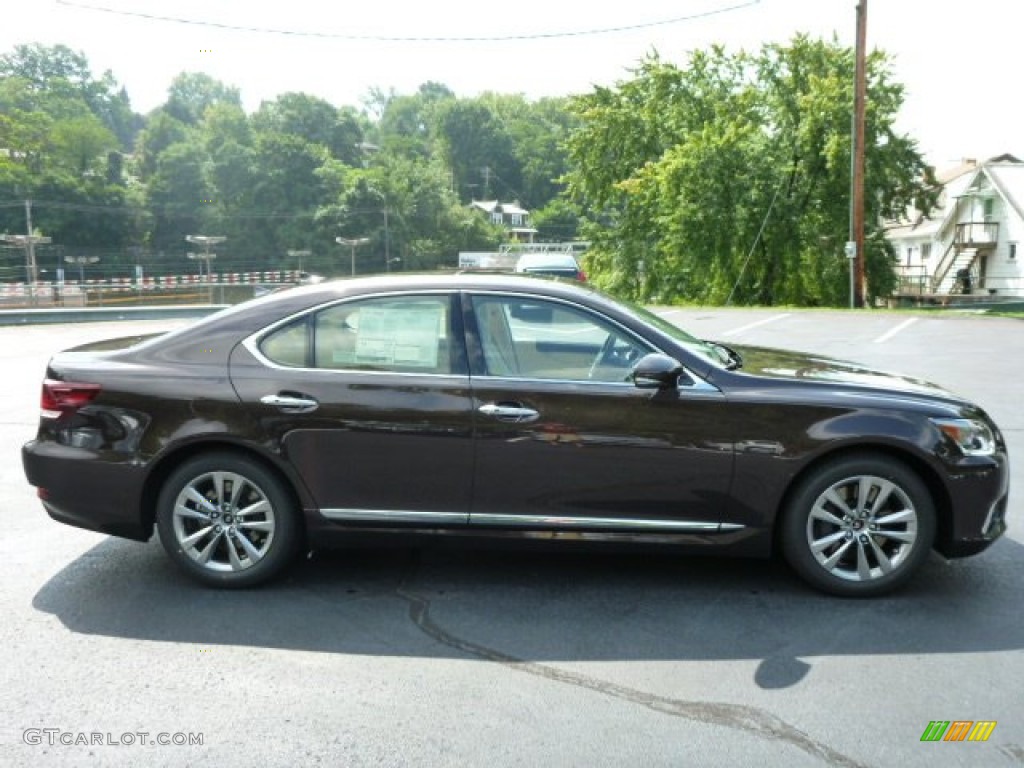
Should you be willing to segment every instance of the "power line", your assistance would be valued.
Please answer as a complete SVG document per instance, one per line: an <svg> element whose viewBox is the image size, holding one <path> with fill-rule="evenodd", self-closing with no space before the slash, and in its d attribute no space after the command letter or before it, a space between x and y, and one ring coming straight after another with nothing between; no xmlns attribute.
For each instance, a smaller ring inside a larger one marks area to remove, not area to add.
<svg viewBox="0 0 1024 768"><path fill-rule="evenodd" d="M673 25L719 15L758 5L761 0L752 0L714 9L671 18L625 25L579 30L565 30L507 35L447 36L415 36L360 34L289 29L228 24L221 22L131 11L69 0L56 0L58 5L122 16L227 30L302 37L372 42L508 42L606 35Z"/></svg>

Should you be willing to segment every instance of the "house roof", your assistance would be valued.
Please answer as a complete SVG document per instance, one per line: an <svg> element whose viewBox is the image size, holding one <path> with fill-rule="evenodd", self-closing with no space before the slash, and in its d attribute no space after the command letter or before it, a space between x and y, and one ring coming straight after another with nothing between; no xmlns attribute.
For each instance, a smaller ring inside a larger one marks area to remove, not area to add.
<svg viewBox="0 0 1024 768"><path fill-rule="evenodd" d="M945 187L947 199L954 200L959 197L973 193L980 186L981 179L986 179L1020 218L1024 220L1024 164L1011 156L1000 156L1011 158L1003 162L987 162L978 167L974 173L959 177ZM945 229L955 217L957 207L955 204L947 205L938 228L940 232Z"/></svg>
<svg viewBox="0 0 1024 768"><path fill-rule="evenodd" d="M978 163L976 159L972 158L964 158L960 163L954 166L940 170L936 170L935 175L936 181L943 186L957 178L973 171L978 167Z"/></svg>
<svg viewBox="0 0 1024 768"><path fill-rule="evenodd" d="M473 200L470 204L471 206L489 213L495 212L512 215L528 215L529 211L521 207L517 200L510 203L502 203L498 200L482 201Z"/></svg>
<svg viewBox="0 0 1024 768"><path fill-rule="evenodd" d="M1024 164L1018 163L1001 163L985 167L986 172L995 187L999 190L1006 201L1024 221Z"/></svg>
<svg viewBox="0 0 1024 768"><path fill-rule="evenodd" d="M956 214L956 200L964 195L975 186L980 178L985 177L1024 220L1024 162L1010 154L1003 154L980 163L973 159L965 159L958 165L936 172L936 179L942 186L932 218L926 217L919 211L911 209L906 212L906 218L891 222L885 228L888 237L901 239L933 237L946 228Z"/></svg>

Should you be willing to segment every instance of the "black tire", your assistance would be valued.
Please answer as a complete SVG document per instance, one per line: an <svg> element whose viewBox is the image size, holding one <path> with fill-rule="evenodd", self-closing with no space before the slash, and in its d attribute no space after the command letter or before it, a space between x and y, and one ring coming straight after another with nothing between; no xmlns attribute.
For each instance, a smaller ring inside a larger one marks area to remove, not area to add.
<svg viewBox="0 0 1024 768"><path fill-rule="evenodd" d="M797 484L782 513L780 534L783 554L794 571L813 587L827 593L840 596L866 597L884 594L904 585L924 563L934 542L936 521L934 502L928 489L916 472L897 460L875 454L864 454L838 458L815 469Z"/></svg>
<svg viewBox="0 0 1024 768"><path fill-rule="evenodd" d="M197 456L187 461L170 474L160 490L156 514L157 529L162 544L174 562L190 576L207 585L225 588L244 588L264 583L278 575L294 558L300 539L300 523L296 506L289 491L274 474L262 465L237 454L217 452Z"/></svg>

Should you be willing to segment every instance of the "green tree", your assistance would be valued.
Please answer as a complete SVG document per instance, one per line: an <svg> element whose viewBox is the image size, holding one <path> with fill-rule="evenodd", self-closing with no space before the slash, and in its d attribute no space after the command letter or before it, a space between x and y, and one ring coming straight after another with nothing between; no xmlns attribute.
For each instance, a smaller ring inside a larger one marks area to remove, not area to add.
<svg viewBox="0 0 1024 768"><path fill-rule="evenodd" d="M564 186L561 180L569 168L567 155L564 144L576 125L576 120L568 108L568 98L550 98L531 103L521 95L502 95L490 93L480 97L505 125L512 144L512 152L516 167L509 175L517 179L516 189L496 179L495 187L501 199L517 199L528 209L538 209L554 199L563 191Z"/></svg>
<svg viewBox="0 0 1024 768"><path fill-rule="evenodd" d="M164 108L170 116L188 125L197 125L208 107L223 103L241 107L240 91L235 87L227 85L204 73L193 73L183 72L175 77L168 90L168 98Z"/></svg>
<svg viewBox="0 0 1024 768"><path fill-rule="evenodd" d="M206 225L210 211L208 200L212 199L212 192L207 184L204 171L207 156L201 144L196 141L174 143L163 151L157 159L155 171L147 186L146 204L152 218L152 227L149 244L152 249L180 258L188 248L185 237L190 234L208 234Z"/></svg>
<svg viewBox="0 0 1024 768"><path fill-rule="evenodd" d="M416 93L411 95L379 94L381 114L375 137L382 151L389 154L398 154L425 159L433 156L438 151L437 140L440 129L439 123L443 106L455 102L456 98L450 89L438 83L428 82L420 86Z"/></svg>
<svg viewBox="0 0 1024 768"><path fill-rule="evenodd" d="M109 153L118 147L117 137L96 118L90 115L55 122L50 132L50 145L54 154L54 160L72 172L80 175L97 172L99 168L105 168Z"/></svg>
<svg viewBox="0 0 1024 768"><path fill-rule="evenodd" d="M513 141L503 120L482 100L453 100L444 104L440 112L438 127L442 153L453 175L454 185L462 201L468 202L472 199L495 199L499 185L512 190L521 187L520 167L515 157Z"/></svg>
<svg viewBox="0 0 1024 768"><path fill-rule="evenodd" d="M145 127L139 133L136 140L134 171L144 181L148 181L155 171L160 154L173 144L186 140L189 135L189 128L186 124L170 115L163 109L158 108L148 116Z"/></svg>
<svg viewBox="0 0 1024 768"><path fill-rule="evenodd" d="M0 80L7 78L19 78L46 103L45 109L55 117L78 117L83 106L116 136L122 148L130 147L141 120L131 109L127 94L108 70L98 79L93 77L85 55L62 45L49 47L39 44L17 45L12 52L0 56ZM41 102L36 108L45 108Z"/></svg>
<svg viewBox="0 0 1024 768"><path fill-rule="evenodd" d="M308 143L321 145L329 151L332 156L352 165L359 164L362 156L360 146L364 138L365 120L351 108L338 109L325 100L303 93L285 93L271 101L263 102L253 118L254 125L260 131L294 135L302 138Z"/></svg>
<svg viewBox="0 0 1024 768"><path fill-rule="evenodd" d="M0 148L0 200L33 199L33 226L54 239L55 247L119 249L130 234L130 216L126 216L124 180L119 168L121 143L107 121L111 113L103 109L117 104L120 94L109 72L100 80L94 80L84 57L63 46L18 45L12 53L0 55ZM0 208L0 230L24 233L25 221L21 206ZM40 248L41 265L49 261L49 250ZM126 101L122 105L131 114Z"/></svg>
<svg viewBox="0 0 1024 768"><path fill-rule="evenodd" d="M573 169L568 175L570 197L586 215L582 230L594 244L586 259L597 282L635 297L710 302L844 304L847 287L842 246L847 233L853 53L837 44L798 36L788 46L767 45L757 54L730 54L720 47L694 52L683 69L648 56L630 81L577 98L573 107L583 126L568 140ZM913 140L894 131L893 122L902 99L902 89L890 81L885 54L875 53L868 60L868 186L872 189L867 216L872 231L868 270L870 293L881 294L892 284L891 260L877 236L880 218L893 216L912 199L927 207L931 197L925 166Z"/></svg>

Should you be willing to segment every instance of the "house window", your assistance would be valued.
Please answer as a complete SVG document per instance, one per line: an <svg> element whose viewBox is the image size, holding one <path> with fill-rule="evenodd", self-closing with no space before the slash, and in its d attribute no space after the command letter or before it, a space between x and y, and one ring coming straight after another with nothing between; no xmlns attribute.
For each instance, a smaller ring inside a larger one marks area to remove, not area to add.
<svg viewBox="0 0 1024 768"><path fill-rule="evenodd" d="M986 222L991 220L993 216L994 208L994 202L993 198L989 197L984 199L983 206L984 219Z"/></svg>
<svg viewBox="0 0 1024 768"><path fill-rule="evenodd" d="M922 263L926 262L930 259L931 253L931 243L925 243L921 245L921 259Z"/></svg>
<svg viewBox="0 0 1024 768"><path fill-rule="evenodd" d="M1008 256L1009 260L1015 260L1017 253L1017 243L1008 243Z"/></svg>
<svg viewBox="0 0 1024 768"><path fill-rule="evenodd" d="M492 212L490 215L491 222L499 225L503 223L502 213L498 212Z"/></svg>
<svg viewBox="0 0 1024 768"><path fill-rule="evenodd" d="M522 226L523 222L523 216L520 214L511 214L511 222L512 226Z"/></svg>

